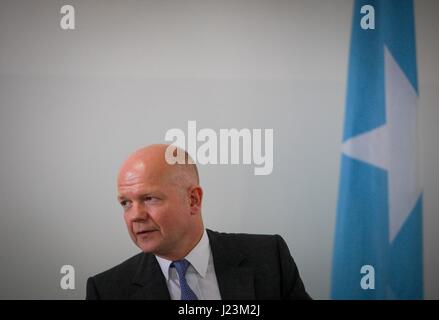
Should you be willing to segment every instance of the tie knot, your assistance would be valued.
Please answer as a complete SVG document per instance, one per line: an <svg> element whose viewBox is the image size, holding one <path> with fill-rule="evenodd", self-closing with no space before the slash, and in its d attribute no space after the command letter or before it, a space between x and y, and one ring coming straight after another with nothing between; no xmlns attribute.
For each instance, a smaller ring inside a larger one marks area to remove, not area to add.
<svg viewBox="0 0 439 320"><path fill-rule="evenodd" d="M175 267L179 275L185 275L190 263L189 262L188 260L184 259L182 260L180 260L172 262L171 267Z"/></svg>

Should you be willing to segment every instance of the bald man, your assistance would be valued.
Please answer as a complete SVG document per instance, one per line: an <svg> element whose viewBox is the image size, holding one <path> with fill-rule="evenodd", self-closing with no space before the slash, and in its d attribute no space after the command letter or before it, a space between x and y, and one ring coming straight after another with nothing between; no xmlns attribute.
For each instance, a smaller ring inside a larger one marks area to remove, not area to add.
<svg viewBox="0 0 439 320"><path fill-rule="evenodd" d="M165 145L151 145L135 152L123 163L118 176L118 200L124 211L124 218L130 237L142 252L113 268L88 279L86 299L160 299L189 300L206 299L210 300L253 299L309 299L294 261L284 240L279 236L219 233L204 228L201 212L202 206L203 190L200 186L197 168L186 152L173 146ZM184 161L170 161L173 155L184 155Z"/></svg>

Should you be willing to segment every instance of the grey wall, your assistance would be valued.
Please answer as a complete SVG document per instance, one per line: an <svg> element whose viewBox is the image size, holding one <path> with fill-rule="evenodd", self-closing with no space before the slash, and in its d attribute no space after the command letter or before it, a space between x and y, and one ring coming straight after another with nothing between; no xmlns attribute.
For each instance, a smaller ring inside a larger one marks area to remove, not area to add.
<svg viewBox="0 0 439 320"><path fill-rule="evenodd" d="M274 172L268 176L253 176L253 166L235 165L208 165L199 167L205 191L204 216L206 226L220 231L282 234L288 243L310 294L315 298L329 298L333 239L352 9L352 0L230 1L197 0L151 1L8 1L0 0L0 298L83 299L87 277L115 265L139 251L128 237L116 197L115 179L119 165L130 152L149 143L162 142L169 128L186 128L188 120L197 120L198 128L274 128ZM416 7L424 193L424 221L425 291L427 298L439 298L439 256L437 233L439 225L439 125L439 42L436 32L439 28L437 1L416 0ZM76 31L63 31L59 26L61 5L74 4L76 11ZM64 291L59 286L61 265L72 264L76 271L76 290Z"/></svg>

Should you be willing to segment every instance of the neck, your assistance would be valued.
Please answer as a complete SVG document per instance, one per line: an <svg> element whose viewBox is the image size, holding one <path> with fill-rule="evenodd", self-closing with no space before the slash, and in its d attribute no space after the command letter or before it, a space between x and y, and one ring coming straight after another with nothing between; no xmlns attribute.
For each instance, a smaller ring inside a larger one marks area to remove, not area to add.
<svg viewBox="0 0 439 320"><path fill-rule="evenodd" d="M200 241L203 235L204 231L204 227L201 223L201 226L195 231L189 239L188 237L186 244L179 250L170 254L163 255L159 254L156 254L160 257L166 259L170 261L175 261L184 259L193 249Z"/></svg>

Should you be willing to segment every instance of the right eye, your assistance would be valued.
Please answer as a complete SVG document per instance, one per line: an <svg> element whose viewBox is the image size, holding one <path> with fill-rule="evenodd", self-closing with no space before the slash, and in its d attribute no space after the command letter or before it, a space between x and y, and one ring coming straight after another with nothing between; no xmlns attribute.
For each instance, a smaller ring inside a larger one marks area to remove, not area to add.
<svg viewBox="0 0 439 320"><path fill-rule="evenodd" d="M121 206L125 209L129 206L129 202L130 201L124 200L120 202Z"/></svg>

